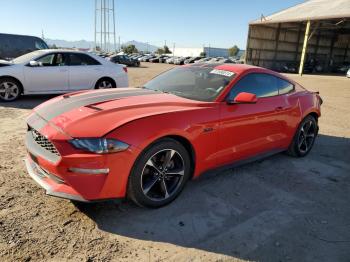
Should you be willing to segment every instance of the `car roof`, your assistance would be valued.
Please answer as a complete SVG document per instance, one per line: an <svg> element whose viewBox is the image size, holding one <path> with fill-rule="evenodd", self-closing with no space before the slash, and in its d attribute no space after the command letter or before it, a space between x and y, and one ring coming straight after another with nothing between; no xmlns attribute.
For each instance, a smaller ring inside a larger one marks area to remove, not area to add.
<svg viewBox="0 0 350 262"><path fill-rule="evenodd" d="M219 63L199 63L188 65L189 66L202 67L211 68L215 69L224 70L236 73L236 74L240 74L246 71L253 71L257 69L262 70L271 71L266 69L250 65L244 64L237 64L227 63L223 63L217 62Z"/></svg>
<svg viewBox="0 0 350 262"><path fill-rule="evenodd" d="M77 50L63 49L39 49L41 50L36 50L43 53L59 52L65 52L80 53L89 53L87 52Z"/></svg>

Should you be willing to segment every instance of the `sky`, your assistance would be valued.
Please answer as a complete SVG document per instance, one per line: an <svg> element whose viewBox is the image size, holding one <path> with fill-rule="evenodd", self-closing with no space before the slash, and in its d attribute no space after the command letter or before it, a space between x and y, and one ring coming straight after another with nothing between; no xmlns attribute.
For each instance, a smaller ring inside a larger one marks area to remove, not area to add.
<svg viewBox="0 0 350 262"><path fill-rule="evenodd" d="M249 22L259 18L262 14L266 16L305 1L302 0L178 0L115 0L116 18L116 27L117 39L119 35L122 43L127 41L134 40L145 42L158 46L162 46L166 40L168 47L176 43L176 47L198 47L207 46L227 48L237 44L241 49L245 49ZM94 18L95 0L0 0L1 19L0 24L0 33L26 34L40 36L43 29L45 38L65 40L85 40L94 41Z"/></svg>

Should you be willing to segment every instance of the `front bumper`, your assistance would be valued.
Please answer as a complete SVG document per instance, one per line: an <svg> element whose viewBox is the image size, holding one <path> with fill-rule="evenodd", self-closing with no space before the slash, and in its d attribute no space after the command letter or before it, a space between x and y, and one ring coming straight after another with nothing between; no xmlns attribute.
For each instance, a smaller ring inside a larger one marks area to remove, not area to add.
<svg viewBox="0 0 350 262"><path fill-rule="evenodd" d="M39 185L45 189L47 194L50 195L73 200L86 202L110 199L118 199L125 198L128 179L129 174L135 160L140 151L139 149L132 147L122 152L103 155L86 153L75 149L65 140L57 140L49 137L47 138L57 149L60 153L58 157L52 159L52 153L41 147L34 141L30 131L28 131L25 142L28 152L28 156L25 162L29 174ZM42 128L43 133L52 133L51 127L47 125L43 130Z"/></svg>
<svg viewBox="0 0 350 262"><path fill-rule="evenodd" d="M131 146L126 150L121 152L108 154L95 154L76 149L68 141L72 138L52 122L48 122L34 112L34 113L27 118L28 130L25 139L25 143L28 154L26 161L26 165L29 175L41 186L46 190L47 194L59 197L80 201L93 201L125 198L126 192L129 174L136 159L140 153L140 149ZM110 135L110 138L119 139Z"/></svg>
<svg viewBox="0 0 350 262"><path fill-rule="evenodd" d="M65 184L63 180L55 176L44 170L38 165L28 156L28 157L25 161L26 166L28 173L34 180L36 182L42 187L46 190L46 194L57 197L78 201L85 202L89 201L85 199L76 191L71 187Z"/></svg>

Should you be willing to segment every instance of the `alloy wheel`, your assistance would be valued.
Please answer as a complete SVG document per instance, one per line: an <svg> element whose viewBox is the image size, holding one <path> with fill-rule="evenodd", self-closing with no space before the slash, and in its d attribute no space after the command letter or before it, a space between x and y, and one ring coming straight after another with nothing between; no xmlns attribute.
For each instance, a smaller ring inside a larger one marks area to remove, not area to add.
<svg viewBox="0 0 350 262"><path fill-rule="evenodd" d="M104 80L100 82L98 88L100 89L104 89L113 88L113 86L111 82L107 80Z"/></svg>
<svg viewBox="0 0 350 262"><path fill-rule="evenodd" d="M0 98L6 101L10 101L14 100L19 96L20 90L19 86L16 83L10 82L5 81L5 82L0 83Z"/></svg>
<svg viewBox="0 0 350 262"><path fill-rule="evenodd" d="M310 120L310 121L305 122L303 126L301 127L298 139L298 147L301 153L305 153L309 151L311 148L315 139L316 135L316 127L314 122Z"/></svg>
<svg viewBox="0 0 350 262"><path fill-rule="evenodd" d="M160 151L159 151L149 158L144 167L141 176L141 185L143 193L146 197L154 201L161 201L169 198L175 194L182 183L184 178L185 170L185 166L184 161L180 153L173 149L165 149Z"/></svg>

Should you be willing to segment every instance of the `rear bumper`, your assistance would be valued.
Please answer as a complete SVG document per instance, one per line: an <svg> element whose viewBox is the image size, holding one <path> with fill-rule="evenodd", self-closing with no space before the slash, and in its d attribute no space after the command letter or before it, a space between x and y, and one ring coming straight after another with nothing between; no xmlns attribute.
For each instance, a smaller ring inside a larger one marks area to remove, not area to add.
<svg viewBox="0 0 350 262"><path fill-rule="evenodd" d="M50 174L51 173L46 172L38 165L28 157L25 160L25 162L28 173L34 181L38 183L41 187L45 189L46 194L57 197L78 201L85 202L90 202L85 199L77 192L71 187L65 184L63 180Z"/></svg>

